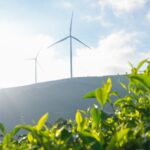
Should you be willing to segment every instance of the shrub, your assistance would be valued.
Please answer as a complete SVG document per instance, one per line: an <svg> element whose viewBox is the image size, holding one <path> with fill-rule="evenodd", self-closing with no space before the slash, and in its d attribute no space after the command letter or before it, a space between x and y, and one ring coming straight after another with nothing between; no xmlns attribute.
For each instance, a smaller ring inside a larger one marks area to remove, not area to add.
<svg viewBox="0 0 150 150"><path fill-rule="evenodd" d="M4 124L0 124L1 133L3 137L0 144L0 149L9 150L17 150L15 149L24 150L28 149L37 150L67 150L65 149L74 150L83 150L87 149L92 150L132 150L136 149L143 150L150 150L150 63L148 60L144 60L139 63L137 67L132 67L131 74L126 74L129 79L129 84L120 83L122 87L127 93L125 96L121 97L119 95L116 91L112 91L112 83L109 77L107 81L102 87L88 93L84 97L85 99L92 98L97 98L98 106L94 104L93 107L87 109L86 111L82 110L77 110L74 121L70 120L66 120L60 119L50 126L46 123L48 118L48 114L47 113L41 117L37 124L33 126L29 125L18 125L10 132L6 134ZM113 110L112 114L108 114L103 109L107 102L112 106ZM16 137L17 133L22 129L27 131L26 135L21 135ZM114 103L112 103L112 95L116 99ZM140 73L140 69L146 68Z"/></svg>

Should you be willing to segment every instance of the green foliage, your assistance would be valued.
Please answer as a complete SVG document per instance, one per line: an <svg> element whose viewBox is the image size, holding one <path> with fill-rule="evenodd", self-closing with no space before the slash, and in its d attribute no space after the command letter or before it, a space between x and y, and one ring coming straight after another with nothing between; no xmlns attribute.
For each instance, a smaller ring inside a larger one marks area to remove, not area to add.
<svg viewBox="0 0 150 150"><path fill-rule="evenodd" d="M6 130L5 132L5 127L1 122L0 125L0 130L3 136L4 134L5 136Z"/></svg>
<svg viewBox="0 0 150 150"><path fill-rule="evenodd" d="M112 93L111 91L112 87L111 79L109 77L107 81L105 84L104 84L102 88L98 88L94 91L88 92L87 95L86 93L84 97L85 99L90 98L96 98L101 107L103 108L103 107L106 103L107 101L110 102L110 99L109 98Z"/></svg>
<svg viewBox="0 0 150 150"><path fill-rule="evenodd" d="M145 150L150 150L150 64L147 59L142 61L134 68L132 64L131 74L127 75L129 79L129 84L120 83L123 88L127 94L121 97L114 91L112 91L112 83L110 77L107 81L101 88L98 88L93 91L87 93L84 97L85 99L94 98L98 101L98 106L93 103L93 106L86 111L82 110L77 110L74 121L70 120L66 120L60 119L53 124L54 125L49 126L47 122L48 117L48 113L47 113L41 117L37 124L33 126L29 125L17 125L11 132L7 133L3 124L0 124L0 131L3 137L0 143L0 149L5 150L27 150L25 149L34 150L99 150L132 150L136 149ZM113 108L112 114L108 114L104 111L104 107L108 102ZM24 130L28 133L25 135L19 134L19 130ZM112 96L115 96L116 99L114 103L112 103ZM141 73L140 69L146 67Z"/></svg>
<svg viewBox="0 0 150 150"><path fill-rule="evenodd" d="M46 114L42 116L38 122L38 124L36 126L36 130L38 131L42 129L42 128L45 124L48 118L48 113L46 113Z"/></svg>

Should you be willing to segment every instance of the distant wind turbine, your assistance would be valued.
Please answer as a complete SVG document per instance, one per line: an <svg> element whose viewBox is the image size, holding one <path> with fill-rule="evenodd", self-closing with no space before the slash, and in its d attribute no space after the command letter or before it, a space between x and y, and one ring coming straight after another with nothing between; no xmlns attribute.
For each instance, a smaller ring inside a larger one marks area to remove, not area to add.
<svg viewBox="0 0 150 150"><path fill-rule="evenodd" d="M35 66L34 70L35 69L34 75L35 79L35 83L37 83L37 70L38 64L40 67L40 64L38 60L38 57L41 51L41 48L37 53L35 57L31 58L29 58L26 60L34 61L34 66L35 64L34 68Z"/></svg>
<svg viewBox="0 0 150 150"><path fill-rule="evenodd" d="M85 46L90 49L92 49L90 47L81 41L77 38L72 35L72 25L73 17L73 13L72 13L70 25L69 36L66 37L48 46L48 48L49 48L55 45L68 39L69 37L70 41L70 76L72 79L73 75L73 68L72 65L73 67L72 62L72 39L73 39Z"/></svg>

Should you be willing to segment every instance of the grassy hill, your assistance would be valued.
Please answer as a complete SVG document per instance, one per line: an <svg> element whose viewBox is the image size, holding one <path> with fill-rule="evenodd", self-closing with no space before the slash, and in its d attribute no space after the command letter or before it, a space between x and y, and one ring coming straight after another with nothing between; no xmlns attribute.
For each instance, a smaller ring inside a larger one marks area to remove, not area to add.
<svg viewBox="0 0 150 150"><path fill-rule="evenodd" d="M95 99L91 100L83 100L83 95L87 92L93 90L98 87L101 87L108 77L108 76L104 77L82 77L70 79L65 79L47 82L30 85L26 86L12 88L0 89L0 122L4 123L8 129L13 128L16 124L21 123L31 124L33 120L36 121L46 112L49 112L49 116L50 122L54 122L56 120L61 117L70 118L74 119L74 115L77 109L86 109L94 103L96 103ZM124 90L119 83L120 81L126 83L129 81L125 76L118 75L116 76L109 76L112 80L113 86L113 90L119 91L120 95L124 95ZM105 111L111 112L110 106L109 108L108 104L105 108Z"/></svg>

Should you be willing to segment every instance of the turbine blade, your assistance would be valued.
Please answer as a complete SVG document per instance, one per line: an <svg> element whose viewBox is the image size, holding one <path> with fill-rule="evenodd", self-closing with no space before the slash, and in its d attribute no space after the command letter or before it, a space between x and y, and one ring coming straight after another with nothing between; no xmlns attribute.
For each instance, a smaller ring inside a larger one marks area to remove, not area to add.
<svg viewBox="0 0 150 150"><path fill-rule="evenodd" d="M47 47L48 48L49 48L65 40L69 38L71 36L68 36L64 38L56 42L55 42Z"/></svg>
<svg viewBox="0 0 150 150"><path fill-rule="evenodd" d="M38 51L36 55L36 59L37 58L42 50L42 46Z"/></svg>
<svg viewBox="0 0 150 150"><path fill-rule="evenodd" d="M90 47L75 37L73 36L71 36L72 38L80 43L90 49L92 49Z"/></svg>
<svg viewBox="0 0 150 150"><path fill-rule="evenodd" d="M41 65L37 59L36 61L37 65L39 66L42 71L44 71L42 66Z"/></svg>
<svg viewBox="0 0 150 150"><path fill-rule="evenodd" d="M72 14L70 24L70 37L72 34L72 27L73 15L73 11Z"/></svg>

